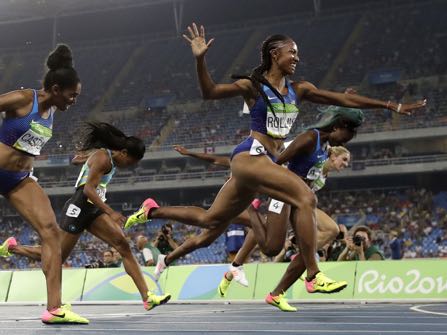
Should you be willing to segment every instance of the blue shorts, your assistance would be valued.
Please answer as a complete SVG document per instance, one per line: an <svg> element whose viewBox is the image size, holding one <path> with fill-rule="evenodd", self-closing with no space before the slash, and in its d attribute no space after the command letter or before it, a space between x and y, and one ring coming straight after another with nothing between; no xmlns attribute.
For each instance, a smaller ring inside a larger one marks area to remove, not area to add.
<svg viewBox="0 0 447 335"><path fill-rule="evenodd" d="M19 184L30 175L30 171L11 171L0 169L0 194L4 196L8 194Z"/></svg>
<svg viewBox="0 0 447 335"><path fill-rule="evenodd" d="M277 158L266 150L262 144L257 140L252 137L247 137L245 140L236 146L231 155L231 159L232 161L233 157L239 153L248 151L252 156L266 155L271 158L273 162L276 162Z"/></svg>

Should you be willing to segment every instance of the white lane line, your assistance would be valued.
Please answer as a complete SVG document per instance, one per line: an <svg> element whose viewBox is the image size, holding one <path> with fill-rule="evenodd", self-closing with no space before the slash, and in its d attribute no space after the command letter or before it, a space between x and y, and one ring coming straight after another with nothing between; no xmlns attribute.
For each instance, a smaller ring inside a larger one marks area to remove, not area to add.
<svg viewBox="0 0 447 335"><path fill-rule="evenodd" d="M447 313L442 312L428 311L424 309L420 308L422 307L437 306L447 306L444 304L431 304L427 305L417 305L410 308L410 310L411 310L422 313L429 314L445 316L447 316Z"/></svg>
<svg viewBox="0 0 447 335"><path fill-rule="evenodd" d="M152 324L169 325L176 324L180 325L185 324L210 325L220 324L237 325L245 325L249 324L244 320L238 321L191 321L187 320L179 321L158 321L150 319L146 321L140 321L132 322L132 324L146 324L154 325ZM373 322L375 323L367 322L343 322L325 322L320 324L329 325L393 325L408 326L412 327L417 326L430 326L432 327L437 326L446 327L447 323L437 323L429 322L423 323L419 322L415 323L403 322ZM319 325L312 321L307 322L291 321L283 321L279 322L271 321L256 321L256 324L271 325ZM100 322L103 321L106 323L122 323L122 321L108 320L101 320L95 319ZM26 321L30 321L34 322L37 320L31 320L27 319Z"/></svg>
<svg viewBox="0 0 447 335"><path fill-rule="evenodd" d="M362 329L354 330L345 330L323 329L319 330L315 329L274 330L258 329L245 330L235 329L216 329L212 330L204 329L192 329L186 330L182 329L180 333L188 333L195 332L204 333L202 332L211 333L223 333L227 334L231 332L238 333L294 333L292 334L302 333L306 334L311 333L325 333L325 332L346 334L347 333L358 333L363 334L368 333L377 334L378 330L366 330ZM76 328L72 327L60 328L55 328L51 329L46 327L41 328L37 327L20 328L14 327L2 328L2 330L14 330L15 333L25 330L29 330L33 331L40 330L53 330L58 333L67 332L80 331L84 333L89 332L107 332L107 334L113 334L117 332L148 333L147 329L120 328L116 329L104 328L91 328L88 326ZM424 331L418 330L419 331L403 330L379 330L380 334L386 334L388 333L393 334L397 333L410 334L447 334L447 331L436 331L428 330ZM151 332L175 333L179 334L179 330L162 330L152 329Z"/></svg>

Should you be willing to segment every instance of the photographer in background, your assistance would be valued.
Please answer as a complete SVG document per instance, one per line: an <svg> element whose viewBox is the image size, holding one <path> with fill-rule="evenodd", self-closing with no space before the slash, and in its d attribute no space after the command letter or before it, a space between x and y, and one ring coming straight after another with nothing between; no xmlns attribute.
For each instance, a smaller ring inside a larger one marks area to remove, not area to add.
<svg viewBox="0 0 447 335"><path fill-rule="evenodd" d="M139 235L136 239L136 244L137 248L141 253L143 258L144 266L153 266L156 264L159 254L160 256L160 252L155 246L154 248L153 242L150 242L147 237L143 235Z"/></svg>
<svg viewBox="0 0 447 335"><path fill-rule="evenodd" d="M86 265L85 268L113 268L120 267L120 263L119 265L115 260L115 258L112 251L110 250L105 250L103 254L103 259L102 261L100 260L96 262Z"/></svg>
<svg viewBox="0 0 447 335"><path fill-rule="evenodd" d="M284 246L280 253L274 258L274 262L290 262L297 255L298 251L297 243L294 233L289 231L289 235L285 242Z"/></svg>
<svg viewBox="0 0 447 335"><path fill-rule="evenodd" d="M346 246L345 248L338 258L338 261L363 260L384 260L384 257L382 251L380 251L378 247L372 243L372 235L371 231L368 227L364 226L359 226L354 229L352 237L346 237Z"/></svg>
<svg viewBox="0 0 447 335"><path fill-rule="evenodd" d="M160 252L161 254L166 255L178 247L178 246L177 242L173 239L172 235L173 231L173 227L170 223L163 225L156 238L153 243L153 246L157 248Z"/></svg>

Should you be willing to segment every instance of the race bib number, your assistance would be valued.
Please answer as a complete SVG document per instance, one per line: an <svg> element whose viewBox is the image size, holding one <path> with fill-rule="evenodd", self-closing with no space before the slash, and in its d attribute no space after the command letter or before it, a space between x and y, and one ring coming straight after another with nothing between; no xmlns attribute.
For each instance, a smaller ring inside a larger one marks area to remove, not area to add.
<svg viewBox="0 0 447 335"><path fill-rule="evenodd" d="M44 145L48 142L52 135L52 130L33 121L32 121L29 129L14 143L13 147L21 151L23 151L35 156L41 155L39 154Z"/></svg>
<svg viewBox="0 0 447 335"><path fill-rule="evenodd" d="M258 141L259 140L254 139L250 149L250 155L255 156L257 156L267 154L267 152L263 145Z"/></svg>
<svg viewBox="0 0 447 335"><path fill-rule="evenodd" d="M281 214L282 210L284 206L284 202L279 201L274 199L272 199L269 206L268 211L278 214Z"/></svg>
<svg viewBox="0 0 447 335"><path fill-rule="evenodd" d="M314 180L318 179L321 175L322 173L322 169L323 168L314 166L308 172L306 179L310 180Z"/></svg>
<svg viewBox="0 0 447 335"><path fill-rule="evenodd" d="M66 212L66 216L76 218L80 215L81 211L81 209L75 205L74 204L70 204Z"/></svg>

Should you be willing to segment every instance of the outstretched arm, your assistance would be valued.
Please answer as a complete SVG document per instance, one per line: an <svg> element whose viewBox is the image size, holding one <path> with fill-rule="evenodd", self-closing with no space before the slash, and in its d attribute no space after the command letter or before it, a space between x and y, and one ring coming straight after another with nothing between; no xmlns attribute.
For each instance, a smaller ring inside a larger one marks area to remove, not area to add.
<svg viewBox="0 0 447 335"><path fill-rule="evenodd" d="M250 92L253 92L250 80L244 79L228 84L216 84L211 77L208 71L205 59L205 55L214 39L211 39L207 42L205 38L205 28L200 25L200 31L195 23L192 23L192 25L188 27L189 36L183 35L184 38L190 43L193 55L196 59L196 68L201 91L204 99L220 99L238 96L243 96L247 102L250 97Z"/></svg>
<svg viewBox="0 0 447 335"><path fill-rule="evenodd" d="M295 156L301 154L310 153L315 146L317 139L316 133L310 130L296 136L296 138L289 145L280 155L277 161L277 164L281 165L287 162Z"/></svg>
<svg viewBox="0 0 447 335"><path fill-rule="evenodd" d="M182 155L187 156L193 157L210 163L216 165L228 167L230 167L230 158L225 156L212 155L208 154L191 152L182 146L178 145L174 145L174 149Z"/></svg>
<svg viewBox="0 0 447 335"><path fill-rule="evenodd" d="M426 106L426 100L418 101L416 103L408 104L404 104L387 101L383 101L362 96L361 95L345 93L340 93L319 89L309 82L303 81L304 82L294 83L294 87L301 99L310 101L315 103L342 106L352 108L370 109L375 108L389 109L390 110L402 114L410 115L413 110Z"/></svg>

